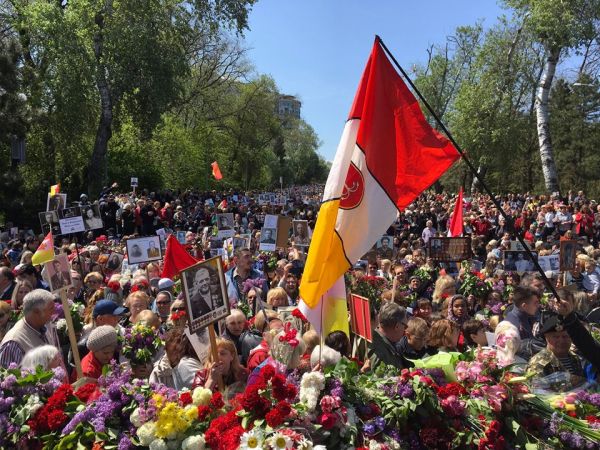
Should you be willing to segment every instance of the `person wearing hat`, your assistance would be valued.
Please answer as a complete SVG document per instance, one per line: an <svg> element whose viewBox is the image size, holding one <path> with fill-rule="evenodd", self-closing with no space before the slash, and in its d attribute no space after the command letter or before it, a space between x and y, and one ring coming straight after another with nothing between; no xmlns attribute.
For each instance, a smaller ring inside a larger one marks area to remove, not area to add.
<svg viewBox="0 0 600 450"><path fill-rule="evenodd" d="M81 358L88 353L88 348L87 343L92 332L97 328L103 326L108 325L116 329L119 325L119 322L128 309L111 300L103 299L96 303L92 312L92 323L84 326L82 333L82 337L77 344ZM69 352L69 362L72 363L72 356Z"/></svg>
<svg viewBox="0 0 600 450"><path fill-rule="evenodd" d="M117 347L117 333L114 327L110 325L102 325L94 329L90 334L87 341L87 347L89 352L81 361L83 376L94 379L98 379L102 374L103 366L108 365L113 358ZM76 371L74 375L76 378Z"/></svg>
<svg viewBox="0 0 600 450"><path fill-rule="evenodd" d="M561 318L557 315L553 315L546 319L541 328L540 332L546 340L547 346L538 353L532 357L527 366L527 373L533 374L538 377L545 377L558 372L569 373L568 380L560 387L570 389L581 384L585 379L582 359L571 351L571 347L572 341L565 327Z"/></svg>

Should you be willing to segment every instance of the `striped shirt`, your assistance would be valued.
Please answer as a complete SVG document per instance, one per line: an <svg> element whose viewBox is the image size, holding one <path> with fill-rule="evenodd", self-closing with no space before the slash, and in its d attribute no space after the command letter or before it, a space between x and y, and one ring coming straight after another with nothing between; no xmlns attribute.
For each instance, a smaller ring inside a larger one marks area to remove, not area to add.
<svg viewBox="0 0 600 450"><path fill-rule="evenodd" d="M11 363L20 364L25 354L25 352L22 348L17 341L9 340L3 344L0 348L0 367L7 368L9 367ZM46 331L45 327L41 332L36 330L32 327L25 321L25 325L30 328L41 337L42 340L47 343L48 341L46 337Z"/></svg>

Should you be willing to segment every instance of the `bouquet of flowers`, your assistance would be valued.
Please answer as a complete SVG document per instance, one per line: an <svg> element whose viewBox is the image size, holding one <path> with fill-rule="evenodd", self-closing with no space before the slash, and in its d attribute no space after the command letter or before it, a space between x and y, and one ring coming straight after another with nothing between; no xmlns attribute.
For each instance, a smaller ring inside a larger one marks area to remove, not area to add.
<svg viewBox="0 0 600 450"><path fill-rule="evenodd" d="M485 299L490 291L492 290L492 284L488 281L486 281L485 275L480 272L470 270L464 274L463 280L458 292L464 296L473 295L479 299Z"/></svg>
<svg viewBox="0 0 600 450"><path fill-rule="evenodd" d="M144 365L150 363L154 356L163 345L163 341L162 337L158 331L141 323L135 323L131 328L126 328L123 336L118 336L121 343L121 350L124 356L129 359L132 365Z"/></svg>
<svg viewBox="0 0 600 450"><path fill-rule="evenodd" d="M381 296L389 287L389 283L385 278L367 275L354 280L351 289L352 293L369 299L372 314L376 314L379 310L381 302Z"/></svg>
<svg viewBox="0 0 600 450"><path fill-rule="evenodd" d="M76 335L83 330L84 323L83 318L85 310L85 306L82 304L69 301L69 307L73 324L74 331ZM61 305L61 313L59 317L56 322L56 327L59 337L60 341L62 345L68 344L68 336L67 323L64 317L64 312Z"/></svg>

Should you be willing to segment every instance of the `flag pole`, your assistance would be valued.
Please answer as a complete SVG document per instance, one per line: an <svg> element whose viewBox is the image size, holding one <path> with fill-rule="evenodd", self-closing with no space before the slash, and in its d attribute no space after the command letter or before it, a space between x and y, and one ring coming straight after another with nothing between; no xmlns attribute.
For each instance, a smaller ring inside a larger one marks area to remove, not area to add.
<svg viewBox="0 0 600 450"><path fill-rule="evenodd" d="M462 159L474 176L479 182L482 188L490 198L494 205L498 210L501 216L505 219L507 223L513 223L512 219L506 214L487 185L479 175L477 171L460 146L455 140L450 132L424 97L380 37L376 34L376 40L391 60L415 93L435 120L441 129L459 153ZM515 231L517 239L523 247L537 270L540 274L546 286L557 299L559 298L557 291L545 274L538 262L533 256L533 253L520 234Z"/></svg>

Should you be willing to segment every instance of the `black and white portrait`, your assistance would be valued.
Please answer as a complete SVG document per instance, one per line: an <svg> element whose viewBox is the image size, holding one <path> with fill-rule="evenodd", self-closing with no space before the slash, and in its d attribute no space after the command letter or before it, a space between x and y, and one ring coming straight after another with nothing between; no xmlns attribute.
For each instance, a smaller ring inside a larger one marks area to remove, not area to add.
<svg viewBox="0 0 600 450"><path fill-rule="evenodd" d="M103 223L101 217L99 209L99 205L95 204L90 205L86 205L81 207L81 213L83 217L84 221L85 229L88 230L98 229L103 227Z"/></svg>
<svg viewBox="0 0 600 450"><path fill-rule="evenodd" d="M531 259L528 255L526 251L504 251L504 270L509 271L515 271L519 273L528 272L535 270L535 266ZM537 253L533 252L534 258L537 258Z"/></svg>
<svg viewBox="0 0 600 450"><path fill-rule="evenodd" d="M72 283L67 255L63 253L56 256L55 259L45 264L46 276L50 285L51 291L55 291L70 287Z"/></svg>
<svg viewBox="0 0 600 450"><path fill-rule="evenodd" d="M225 286L225 282L220 257L216 257L199 263L189 268L182 272L183 287L190 317L189 323L191 332L195 332L200 329L229 315L229 304Z"/></svg>
<svg viewBox="0 0 600 450"><path fill-rule="evenodd" d="M123 258L123 255L122 255L118 253L114 252L109 255L106 265L106 268L112 271L117 271L120 269Z"/></svg>
<svg viewBox="0 0 600 450"><path fill-rule="evenodd" d="M46 211L57 211L65 208L66 204L67 194L65 193L60 193L52 195L48 192L47 202L47 206Z"/></svg>
<svg viewBox="0 0 600 450"><path fill-rule="evenodd" d="M44 212L40 212L39 216L42 232L44 235L51 231L53 235L59 235L60 233L59 219L57 211L48 211Z"/></svg>
<svg viewBox="0 0 600 450"><path fill-rule="evenodd" d="M310 242L309 234L308 229L308 222L301 220L294 220L293 223L293 230L294 244L301 246L308 246Z"/></svg>
<svg viewBox="0 0 600 450"><path fill-rule="evenodd" d="M391 259L393 252L393 237L385 235L381 237L377 243L377 249L376 251L377 255L384 259Z"/></svg>
<svg viewBox="0 0 600 450"><path fill-rule="evenodd" d="M217 236L222 239L225 238L233 237L234 233L233 222L234 224L233 213L225 213L221 214L217 214L216 217L218 232Z"/></svg>
<svg viewBox="0 0 600 450"><path fill-rule="evenodd" d="M137 264L145 262L160 260L162 258L162 254L160 244L160 236L148 236L146 237L132 239L128 239L126 243L127 249L127 259L129 264Z"/></svg>
<svg viewBox="0 0 600 450"><path fill-rule="evenodd" d="M573 240L563 240L560 244L560 271L567 271L574 270L576 265L576 254L577 242Z"/></svg>
<svg viewBox="0 0 600 450"><path fill-rule="evenodd" d="M265 228L263 227L261 231L260 240L260 244L259 249L262 251L275 251L276 247L276 238L277 230L274 228Z"/></svg>

